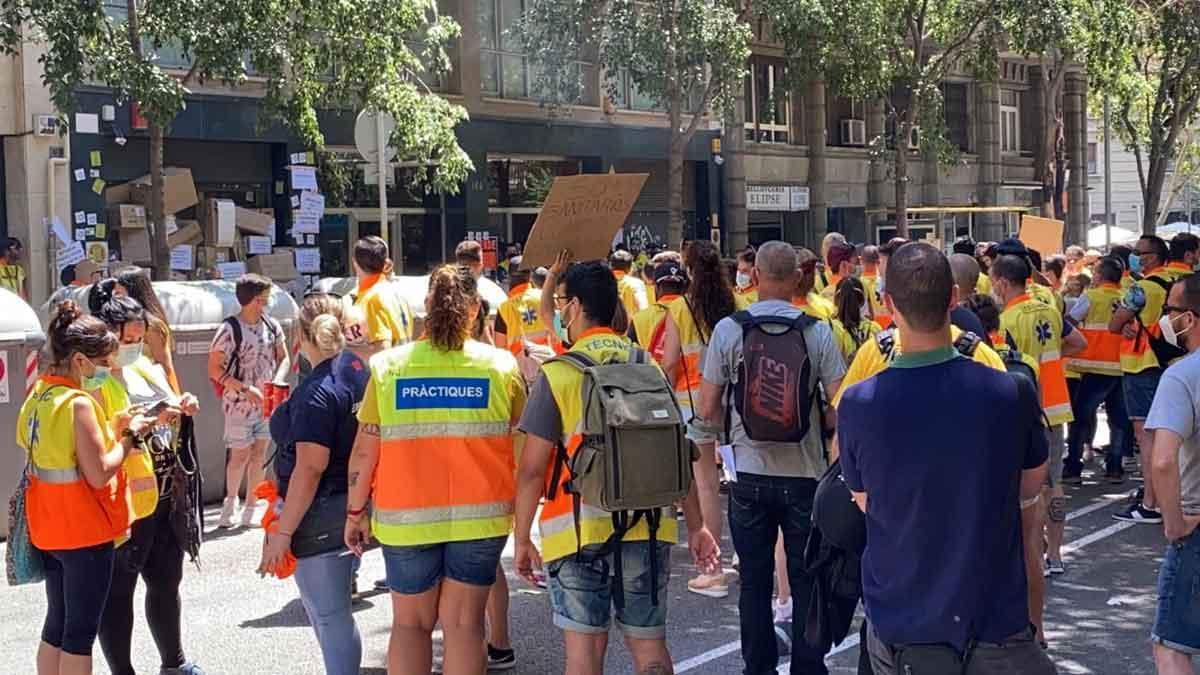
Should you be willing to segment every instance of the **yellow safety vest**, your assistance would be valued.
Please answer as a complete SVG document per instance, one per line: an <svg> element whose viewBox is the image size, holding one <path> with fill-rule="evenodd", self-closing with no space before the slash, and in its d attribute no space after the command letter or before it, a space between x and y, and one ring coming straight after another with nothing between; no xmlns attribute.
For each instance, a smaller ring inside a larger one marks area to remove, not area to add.
<svg viewBox="0 0 1200 675"><path fill-rule="evenodd" d="M508 299L498 307L498 313L504 322L509 351L519 354L523 348L523 340L546 345L549 340L548 333L538 314L542 294L540 290L526 283L509 290Z"/></svg>
<svg viewBox="0 0 1200 675"><path fill-rule="evenodd" d="M1121 335L1109 332L1109 325L1121 298L1122 292L1118 283L1102 283L1100 286L1088 289L1085 293L1088 303L1088 313L1079 329L1087 340L1088 344L1084 351L1077 355L1066 359L1069 372L1114 376L1121 376L1122 372L1120 355Z"/></svg>
<svg viewBox="0 0 1200 675"><path fill-rule="evenodd" d="M560 483L553 499L546 499L542 509L539 524L542 541L542 559L548 562L574 554L582 547L603 544L613 533L611 513L582 502L578 522L580 539L576 539L576 524L572 496L563 487L569 479L569 472L562 472ZM571 457L580 444L583 423L582 396L583 374L569 364L550 361L543 365L543 370L561 416L563 435L561 443ZM594 328L584 333L575 343L570 351L583 353L600 363L613 360L627 361L633 342L605 328ZM673 543L678 541L677 525L673 508L665 508L656 537L659 541ZM643 519L622 538L625 542L649 540L649 528ZM552 458L546 469L546 494L551 494L554 460Z"/></svg>
<svg viewBox="0 0 1200 675"><path fill-rule="evenodd" d="M876 323L880 325L880 318L886 316L890 321L890 316L887 311L880 292L879 291L879 276L875 273L865 273L859 278L862 283Z"/></svg>
<svg viewBox="0 0 1200 675"><path fill-rule="evenodd" d="M631 317L648 306L646 285L642 280L623 271L613 271L618 283L618 293L626 311L627 316Z"/></svg>
<svg viewBox="0 0 1200 675"><path fill-rule="evenodd" d="M632 320L635 330L638 344L645 349L650 349L650 343L663 319L667 314L668 305L681 296L675 295L666 295L645 309L633 316Z"/></svg>
<svg viewBox="0 0 1200 675"><path fill-rule="evenodd" d="M831 320L836 313L835 305L827 299L811 291L805 299L793 298L792 304L808 315L821 320Z"/></svg>
<svg viewBox="0 0 1200 675"><path fill-rule="evenodd" d="M983 295L991 295L992 286L989 278L986 273L981 272L978 277L976 285L976 292Z"/></svg>
<svg viewBox="0 0 1200 675"><path fill-rule="evenodd" d="M392 283L381 275L372 279L367 280L357 289L353 305L362 310L366 322L364 340L368 343L385 342L389 346L397 346L410 342L412 322L406 303Z"/></svg>
<svg viewBox="0 0 1200 675"><path fill-rule="evenodd" d="M1145 305L1138 315L1145 330L1139 330L1136 338L1131 340L1122 337L1120 356L1121 360L1122 372L1126 374L1136 374L1148 369L1161 367L1150 345L1150 337L1161 337L1161 329L1158 324L1167 299L1167 291L1148 277L1156 277L1169 281L1163 267L1147 273L1146 277L1135 282L1145 293Z"/></svg>
<svg viewBox="0 0 1200 675"><path fill-rule="evenodd" d="M703 334L695 321L686 297L680 296L667 304L667 313L678 329L682 356L680 367L674 385L681 406L690 407L688 393L690 389L692 402L698 398L702 371L708 336Z"/></svg>
<svg viewBox="0 0 1200 675"><path fill-rule="evenodd" d="M381 450L373 481L372 533L383 545L412 546L506 536L511 530L515 496L515 461L511 422L524 402L524 382L513 355L477 341L468 341L460 351L440 351L425 339L376 354L370 361L371 383L380 422Z"/></svg>
<svg viewBox="0 0 1200 675"><path fill-rule="evenodd" d="M1053 306L1033 298L1029 292L1019 296L1009 303L1001 314L1001 334L1006 340L1010 335L1018 350L1036 359L1039 365L1039 385L1043 409L1052 426L1072 422L1073 418L1066 381L1062 351L1063 317Z"/></svg>
<svg viewBox="0 0 1200 675"><path fill-rule="evenodd" d="M751 305L758 302L758 291L757 286L752 286L745 289L736 288L734 292L735 304L736 309L741 310L747 309Z"/></svg>

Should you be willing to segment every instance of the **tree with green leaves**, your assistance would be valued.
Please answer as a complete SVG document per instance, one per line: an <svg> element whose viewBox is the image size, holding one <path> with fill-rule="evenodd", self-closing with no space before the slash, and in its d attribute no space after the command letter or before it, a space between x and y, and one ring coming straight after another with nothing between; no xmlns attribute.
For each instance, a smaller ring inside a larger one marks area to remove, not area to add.
<svg viewBox="0 0 1200 675"><path fill-rule="evenodd" d="M119 101L134 101L149 122L151 191L149 213L155 274L166 275L168 256L162 203L164 131L185 107L189 87L213 83L242 88L252 72L262 95L260 127L277 118L285 121L305 145L320 147L324 140L317 121L317 110L366 108L388 112L398 121L390 142L404 158L431 165L429 172L417 176L432 188L454 193L473 165L457 143L454 127L466 117L465 110L432 93L421 78L450 68L446 45L460 34L456 22L438 14L434 0L356 0L352 2L305 2L298 0L125 0L124 7L105 2L80 3L69 0L4 0L0 8L0 39L10 52L21 39L44 43L43 79L59 112L66 116L75 108L75 89L84 84L99 84L113 89ZM163 68L157 56L167 50L182 57L184 69ZM21 25L33 29L25 34L8 27Z"/></svg>
<svg viewBox="0 0 1200 675"><path fill-rule="evenodd" d="M957 152L948 140L943 110L942 82L955 71L986 75L994 72L998 28L996 0L760 0L760 10L772 20L777 38L787 46L794 73L802 79L823 81L841 96L866 101L883 101L892 132L885 138L869 139L873 152L888 159L894 184L897 235L908 237L909 139L917 140L921 152L936 157L945 165L957 160Z"/></svg>
<svg viewBox="0 0 1200 675"><path fill-rule="evenodd" d="M708 111L727 112L742 93L751 33L746 19L744 2L716 0L530 0L516 31L535 73L534 87L542 101L553 108L577 104L583 96L585 71L577 65L591 56L608 75L606 87L611 98L618 98L619 77L624 73L642 95L650 98L666 110L669 124L668 182L668 245L678 246L683 237L683 164L685 152Z"/></svg>
<svg viewBox="0 0 1200 675"><path fill-rule="evenodd" d="M1168 178L1194 171L1200 150L1196 143L1195 125L1200 124L1200 4L1192 0L1126 0L1125 11L1109 25L1110 48L1116 56L1104 62L1088 65L1094 93L1110 99L1115 119L1117 136L1134 155L1144 202L1142 231L1150 235L1165 218L1172 196ZM1177 192L1186 181L1178 181Z"/></svg>

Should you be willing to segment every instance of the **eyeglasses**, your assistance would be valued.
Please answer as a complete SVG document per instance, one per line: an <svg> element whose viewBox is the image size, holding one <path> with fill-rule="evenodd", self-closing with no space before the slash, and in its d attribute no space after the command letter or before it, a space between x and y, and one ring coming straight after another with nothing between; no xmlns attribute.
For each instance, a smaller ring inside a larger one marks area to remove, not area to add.
<svg viewBox="0 0 1200 675"><path fill-rule="evenodd" d="M569 303L575 296L563 295L555 294L554 299L555 303Z"/></svg>

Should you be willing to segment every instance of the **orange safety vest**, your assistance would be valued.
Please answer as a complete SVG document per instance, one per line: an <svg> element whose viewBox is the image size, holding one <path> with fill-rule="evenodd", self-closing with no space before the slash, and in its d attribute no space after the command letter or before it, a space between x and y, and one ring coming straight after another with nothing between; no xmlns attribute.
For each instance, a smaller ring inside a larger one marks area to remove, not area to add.
<svg viewBox="0 0 1200 675"><path fill-rule="evenodd" d="M1185 263L1180 261L1168 263L1162 275L1167 280L1173 282L1181 278L1189 275L1193 273L1193 269Z"/></svg>
<svg viewBox="0 0 1200 675"><path fill-rule="evenodd" d="M1150 344L1150 338L1161 337L1161 329L1158 324L1167 298L1167 291L1148 277L1156 277L1169 281L1164 268L1161 267L1147 273L1146 277L1135 282L1145 293L1145 304L1138 316L1144 329L1134 323L1138 330L1135 339L1127 339L1122 336L1120 356L1123 374L1135 374L1153 368L1164 367L1159 362Z"/></svg>
<svg viewBox="0 0 1200 675"><path fill-rule="evenodd" d="M460 351L440 351L425 339L374 355L370 361L371 381L379 410L381 445L372 491L372 533L384 545L413 546L506 536L511 530L515 493L515 461L511 421L523 404L525 384L512 354L476 341L468 341Z"/></svg>
<svg viewBox="0 0 1200 675"><path fill-rule="evenodd" d="M682 355L680 367L675 379L675 390L681 406L690 407L692 401L698 398L705 352L709 336L702 333L693 316L686 297L681 296L667 304L667 314L675 324L678 330Z"/></svg>
<svg viewBox="0 0 1200 675"><path fill-rule="evenodd" d="M1043 409L1052 427L1074 421L1066 380L1064 362L1061 353L1063 329L1062 316L1055 308L1024 293L1008 303L1001 315L1001 332L1006 338L1010 337L1018 350L1036 359L1039 365L1039 385Z"/></svg>
<svg viewBox="0 0 1200 675"><path fill-rule="evenodd" d="M1077 355L1066 359L1068 369L1073 372L1112 376L1122 376L1120 352L1122 337L1109 331L1109 324L1119 304L1122 293L1119 283L1102 283L1097 287L1088 289L1085 294L1089 304L1087 315L1079 329L1089 343L1084 351Z"/></svg>
<svg viewBox="0 0 1200 675"><path fill-rule="evenodd" d="M40 378L20 410L17 426L17 443L27 451L29 460L28 488L26 494L26 514L32 543L40 550L74 550L111 542L123 536L132 522L127 480L123 469L119 469L103 488L93 489L82 476L77 463L73 404L81 396L93 406L106 450L115 443L105 411L92 397L65 378L47 375Z"/></svg>
<svg viewBox="0 0 1200 675"><path fill-rule="evenodd" d="M519 355L524 350L524 341L545 345L549 343L549 333L543 325L538 313L542 295L540 290L525 282L509 290L508 298L497 310L505 325L508 351Z"/></svg>

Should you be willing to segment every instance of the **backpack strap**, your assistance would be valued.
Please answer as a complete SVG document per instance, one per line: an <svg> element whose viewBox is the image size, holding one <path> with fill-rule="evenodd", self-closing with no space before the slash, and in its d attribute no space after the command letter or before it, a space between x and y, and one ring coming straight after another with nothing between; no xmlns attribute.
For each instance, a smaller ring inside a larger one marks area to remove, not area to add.
<svg viewBox="0 0 1200 675"><path fill-rule="evenodd" d="M576 351L567 351L546 361L544 365L549 363L560 362L568 364L577 370L582 371L588 368L601 365L587 354Z"/></svg>
<svg viewBox="0 0 1200 675"><path fill-rule="evenodd" d="M1169 292L1172 285L1172 282L1162 278L1162 277L1152 275L1144 277L1145 280L1152 282L1164 289L1165 291Z"/></svg>
<svg viewBox="0 0 1200 675"><path fill-rule="evenodd" d="M962 333L953 343L955 350L961 355L968 358L973 358L976 351L981 342L981 338L973 332L968 331Z"/></svg>
<svg viewBox="0 0 1200 675"><path fill-rule="evenodd" d="M889 328L876 333L875 339L878 349L885 360L891 360L894 352L895 344L895 335L893 329Z"/></svg>
<svg viewBox="0 0 1200 675"><path fill-rule="evenodd" d="M223 323L228 325L232 336L233 344L232 353L228 356L228 360L223 375L228 376L240 381L241 377L240 362L240 351L243 341L243 337L240 322L236 316L232 316L224 318Z"/></svg>

